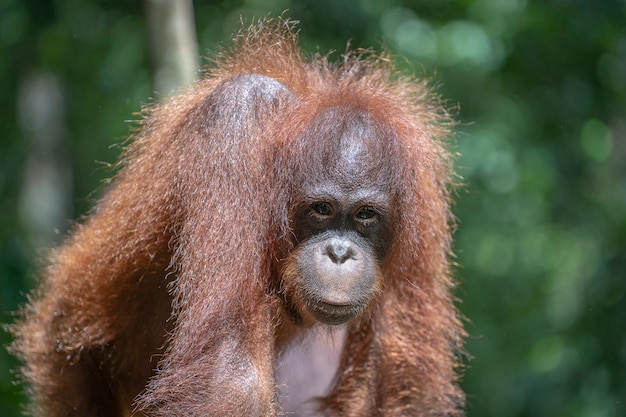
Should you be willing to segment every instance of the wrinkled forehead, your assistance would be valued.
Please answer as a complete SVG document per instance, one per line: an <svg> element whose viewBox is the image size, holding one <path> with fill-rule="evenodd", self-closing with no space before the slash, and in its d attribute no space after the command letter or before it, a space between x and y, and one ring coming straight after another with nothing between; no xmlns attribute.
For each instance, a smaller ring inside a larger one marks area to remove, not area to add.
<svg viewBox="0 0 626 417"><path fill-rule="evenodd" d="M380 146L375 146L380 143L376 140L376 134L370 126L360 121L356 121L350 125L345 126L343 130L337 134L335 159L330 158L328 163L336 165L337 170L355 175L359 175L363 170L367 170L378 159L382 158Z"/></svg>
<svg viewBox="0 0 626 417"><path fill-rule="evenodd" d="M394 170L393 145L390 132L384 126L377 122L367 112L353 108L336 106L329 108L320 113L312 123L308 131L306 141L310 144L307 170L310 174L304 183L313 188L327 183L327 188L332 187L350 190L355 189L390 189Z"/></svg>

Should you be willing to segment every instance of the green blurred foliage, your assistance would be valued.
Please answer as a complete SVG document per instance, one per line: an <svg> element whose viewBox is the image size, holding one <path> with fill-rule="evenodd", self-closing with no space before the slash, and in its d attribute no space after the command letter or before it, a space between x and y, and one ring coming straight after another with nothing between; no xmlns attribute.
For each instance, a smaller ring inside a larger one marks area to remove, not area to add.
<svg viewBox="0 0 626 417"><path fill-rule="evenodd" d="M463 186L458 190L455 211L460 221L456 235L460 307L468 319L468 349L472 356L462 385L468 394L468 416L537 417L616 417L626 415L626 30L626 4L621 0L355 0L245 0L195 1L198 41L207 56L239 26L240 17L286 14L301 21L302 44L308 52L343 51L348 39L353 47L388 46L406 71L432 78L460 121L456 140L457 168ZM17 105L19 88L29 74L46 71L60 78L66 103L65 122L73 184L73 216L85 213L93 202L93 192L111 172L95 161L114 162L120 149L110 145L122 142L138 117L134 115L151 97L150 72L141 2L116 0L1 0L0 5L0 243L0 320L7 323L34 284L39 249L30 238L19 201L25 164L31 145L18 121ZM17 416L23 396L10 371L17 364L4 351L0 351L0 412L5 417ZM10 336L0 332L0 343L7 344Z"/></svg>

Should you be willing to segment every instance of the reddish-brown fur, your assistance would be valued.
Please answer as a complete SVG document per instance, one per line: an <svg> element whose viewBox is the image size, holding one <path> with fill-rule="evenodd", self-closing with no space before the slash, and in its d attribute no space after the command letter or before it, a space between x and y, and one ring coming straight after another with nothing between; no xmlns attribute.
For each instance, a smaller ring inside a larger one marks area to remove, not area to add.
<svg viewBox="0 0 626 417"><path fill-rule="evenodd" d="M450 291L453 286L448 258L451 244L449 200L450 161L442 140L448 135L450 122L424 83L397 75L386 57L348 53L340 64L330 64L324 56L305 60L297 48L297 37L292 22L268 19L237 35L233 51L220 54L213 69L188 92L148 110L143 126L126 153L114 183L90 215L51 256L41 287L34 295L15 331L14 350L24 362L23 374L30 387L36 416L122 416L134 408L152 416L271 416L279 414L274 376L276 354L309 327L290 324L283 312L281 281L282 259L292 251L290 218L297 195L298 178L316 179L307 164L317 144L297 142L302 133L320 111L336 105L368 113L385 130L390 163L386 173L397 186L393 249L381 268L383 278L380 294L367 314L348 325L348 335L332 391L320 401L328 416L461 416L464 397L457 384L458 357L464 334ZM265 74L288 88L266 98L252 98L253 107L229 99L228 83L239 74Z"/></svg>

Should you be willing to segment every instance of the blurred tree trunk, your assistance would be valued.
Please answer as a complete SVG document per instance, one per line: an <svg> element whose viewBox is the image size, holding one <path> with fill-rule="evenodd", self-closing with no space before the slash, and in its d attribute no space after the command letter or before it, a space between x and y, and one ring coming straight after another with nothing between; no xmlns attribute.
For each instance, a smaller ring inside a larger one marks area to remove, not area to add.
<svg viewBox="0 0 626 417"><path fill-rule="evenodd" d="M174 92L182 86L190 84L196 79L199 62L192 0L146 0L145 7L152 64L153 68L153 86L159 96L165 96Z"/></svg>
<svg viewBox="0 0 626 417"><path fill-rule="evenodd" d="M19 197L19 216L26 229L31 247L37 249L48 246L58 239L60 230L64 233L72 213L71 204L73 177L67 150L67 128L65 124L65 99L62 86L57 76L49 72L34 72L25 77L18 92L18 116L21 128L29 149Z"/></svg>

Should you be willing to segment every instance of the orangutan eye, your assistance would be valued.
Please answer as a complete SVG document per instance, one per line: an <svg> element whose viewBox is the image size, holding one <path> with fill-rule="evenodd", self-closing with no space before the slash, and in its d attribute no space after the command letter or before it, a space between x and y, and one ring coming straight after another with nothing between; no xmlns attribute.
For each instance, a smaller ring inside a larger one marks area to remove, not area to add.
<svg viewBox="0 0 626 417"><path fill-rule="evenodd" d="M370 206L363 206L354 214L355 221L364 226L372 226L380 221L381 213L377 210Z"/></svg>
<svg viewBox="0 0 626 417"><path fill-rule="evenodd" d="M326 220L332 217L334 213L333 208L331 204L327 202L316 202L311 205L311 209L310 216L317 220L322 221Z"/></svg>

